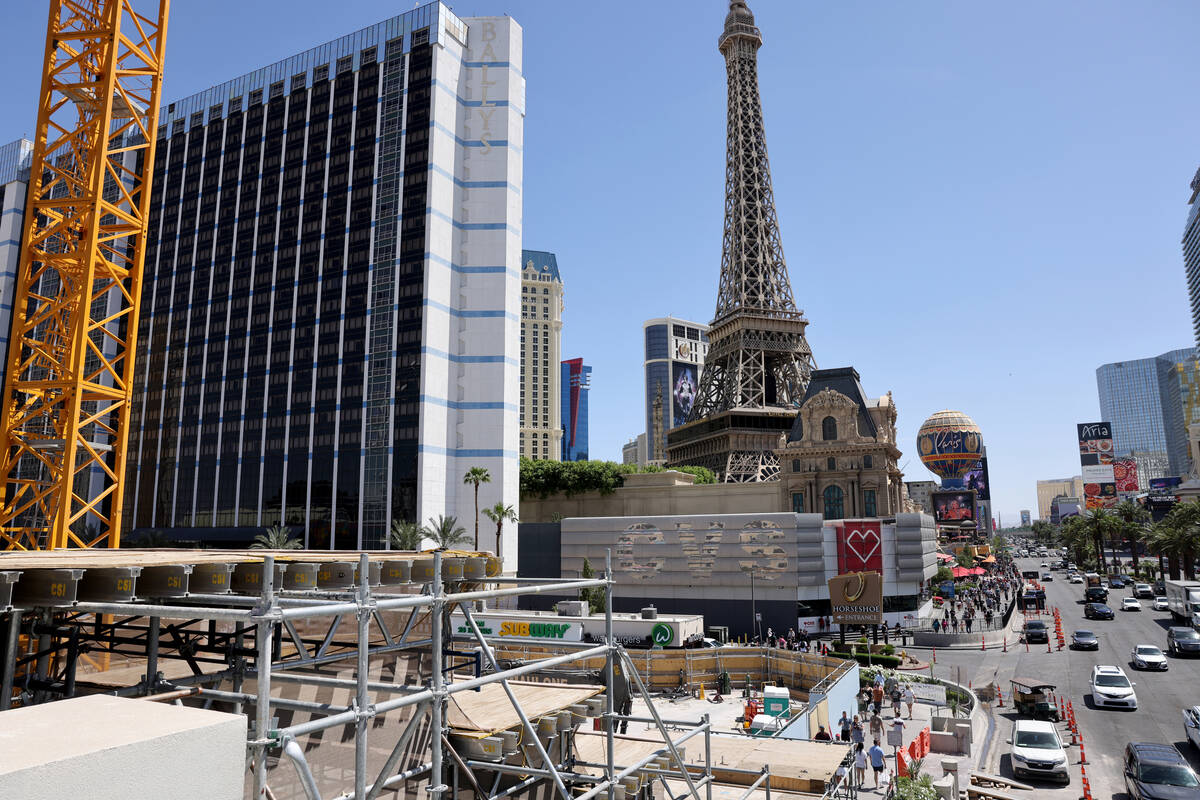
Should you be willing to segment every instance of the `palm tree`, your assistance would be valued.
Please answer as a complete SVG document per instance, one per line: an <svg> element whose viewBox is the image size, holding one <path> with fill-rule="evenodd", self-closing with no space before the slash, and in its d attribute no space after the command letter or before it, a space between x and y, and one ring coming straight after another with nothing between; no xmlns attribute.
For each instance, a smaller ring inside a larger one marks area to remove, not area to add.
<svg viewBox="0 0 1200 800"><path fill-rule="evenodd" d="M447 517L439 515L436 519L431 516L427 525L422 528L422 533L424 537L434 540L438 549L448 549L460 544L465 543L468 539L466 529L458 525L457 518L453 516Z"/></svg>
<svg viewBox="0 0 1200 800"><path fill-rule="evenodd" d="M1035 539L1039 543L1044 541L1047 545L1051 542L1054 532L1054 528L1052 524L1044 520L1038 520L1032 523L1031 529Z"/></svg>
<svg viewBox="0 0 1200 800"><path fill-rule="evenodd" d="M489 482L491 478L489 471L485 468L476 466L469 469L464 477L464 484L472 484L474 488L475 520L474 537L474 549L478 552L479 546L479 484Z"/></svg>
<svg viewBox="0 0 1200 800"><path fill-rule="evenodd" d="M516 513L512 506L499 501L496 504L489 508L483 510L484 515L496 524L496 556L502 559L502 540L501 536L503 523L508 520L515 523L519 521Z"/></svg>
<svg viewBox="0 0 1200 800"><path fill-rule="evenodd" d="M1110 540L1122 530L1122 521L1110 511L1103 509L1093 509L1085 516L1084 521L1096 547L1101 572L1107 572L1107 563L1105 553L1105 548Z"/></svg>
<svg viewBox="0 0 1200 800"><path fill-rule="evenodd" d="M390 544L393 549L408 551L420 550L423 538L421 526L414 522L409 522L399 519L394 519L391 524L390 535Z"/></svg>
<svg viewBox="0 0 1200 800"><path fill-rule="evenodd" d="M256 536L249 548L254 549L285 550L304 549L301 541L291 533L287 527L276 525L269 528L263 533Z"/></svg>
<svg viewBox="0 0 1200 800"><path fill-rule="evenodd" d="M1077 516L1071 516L1064 520L1060 529L1060 534L1064 543L1074 555L1076 564L1083 566L1088 560L1092 549L1092 540L1084 518Z"/></svg>
<svg viewBox="0 0 1200 800"><path fill-rule="evenodd" d="M1121 520L1122 538L1130 542L1132 564L1134 573L1138 573L1138 547L1147 532L1146 524L1151 518L1149 513L1145 508L1130 500L1125 500L1114 509L1114 513Z"/></svg>
<svg viewBox="0 0 1200 800"><path fill-rule="evenodd" d="M1160 534L1159 544L1166 553L1172 579L1176 578L1178 574L1174 561L1181 564L1184 577L1189 580L1195 580L1195 556L1200 550L1200 503L1180 503L1171 511L1163 522L1165 530Z"/></svg>

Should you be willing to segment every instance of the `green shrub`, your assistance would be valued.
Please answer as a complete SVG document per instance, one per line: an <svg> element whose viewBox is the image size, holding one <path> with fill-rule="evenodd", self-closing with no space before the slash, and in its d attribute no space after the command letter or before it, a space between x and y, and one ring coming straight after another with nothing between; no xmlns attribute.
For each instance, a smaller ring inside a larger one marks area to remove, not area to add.
<svg viewBox="0 0 1200 800"><path fill-rule="evenodd" d="M595 491L603 495L610 494L623 485L626 475L642 472L661 472L664 468L656 466L639 467L631 464L618 464L608 461L585 461L569 462L542 460L533 460L522 457L520 461L520 493L522 497L536 497L542 499L558 494L569 496ZM709 469L697 466L683 466L670 468L694 475L696 484L715 484L715 476Z"/></svg>
<svg viewBox="0 0 1200 800"><path fill-rule="evenodd" d="M871 654L864 652L855 652L853 658L863 665L894 669L900 665L901 661L900 657L878 654Z"/></svg>
<svg viewBox="0 0 1200 800"><path fill-rule="evenodd" d="M890 644L886 644L882 649L882 655L892 656L895 652L895 647Z"/></svg>

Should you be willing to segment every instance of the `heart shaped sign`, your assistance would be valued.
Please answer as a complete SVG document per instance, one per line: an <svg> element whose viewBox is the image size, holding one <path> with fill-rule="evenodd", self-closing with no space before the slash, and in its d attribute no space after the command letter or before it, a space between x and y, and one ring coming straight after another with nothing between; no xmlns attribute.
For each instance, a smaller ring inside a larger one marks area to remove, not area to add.
<svg viewBox="0 0 1200 800"><path fill-rule="evenodd" d="M881 545L880 535L879 531L871 528L853 528L846 533L844 540L846 550L858 558L860 563L860 567L866 567L871 559L879 552Z"/></svg>

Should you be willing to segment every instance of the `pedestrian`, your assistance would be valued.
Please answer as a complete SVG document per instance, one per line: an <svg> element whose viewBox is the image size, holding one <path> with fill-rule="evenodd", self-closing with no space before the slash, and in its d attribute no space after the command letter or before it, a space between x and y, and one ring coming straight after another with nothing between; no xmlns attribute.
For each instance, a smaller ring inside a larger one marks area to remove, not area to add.
<svg viewBox="0 0 1200 800"><path fill-rule="evenodd" d="M883 721L881 716L878 707L872 711L868 726L870 735L878 742L878 739L883 736Z"/></svg>
<svg viewBox="0 0 1200 800"><path fill-rule="evenodd" d="M874 784L874 788L878 788L881 774L885 766L885 755L883 750L880 746L878 737L876 738L868 753L873 771Z"/></svg>
<svg viewBox="0 0 1200 800"><path fill-rule="evenodd" d="M831 741L831 737L823 725L819 725L818 731L813 738L816 741L824 741L828 742Z"/></svg>
<svg viewBox="0 0 1200 800"><path fill-rule="evenodd" d="M903 694L903 700L907 707L908 717L911 721L912 717L913 705L915 701L915 696L910 684L906 684Z"/></svg>
<svg viewBox="0 0 1200 800"><path fill-rule="evenodd" d="M839 721L839 730L840 740L844 742L850 741L851 720L844 709L842 715Z"/></svg>
<svg viewBox="0 0 1200 800"><path fill-rule="evenodd" d="M851 741L858 746L860 751L865 740L865 735L860 716L856 714L853 718L851 725Z"/></svg>
<svg viewBox="0 0 1200 800"><path fill-rule="evenodd" d="M900 715L902 695L901 690L897 687L892 690L891 695L892 707L894 718L898 719Z"/></svg>
<svg viewBox="0 0 1200 800"><path fill-rule="evenodd" d="M884 687L880 684L876 684L872 689L872 699L875 705L876 709L882 709L884 697Z"/></svg>
<svg viewBox="0 0 1200 800"><path fill-rule="evenodd" d="M861 741L855 746L854 755L854 763L856 779L856 787L862 787L865 781L865 777L867 764L867 754Z"/></svg>
<svg viewBox="0 0 1200 800"><path fill-rule="evenodd" d="M940 632L940 622L938 619L934 619L932 624L933 626L933 632L936 634Z"/></svg>
<svg viewBox="0 0 1200 800"><path fill-rule="evenodd" d="M965 620L966 631L968 634L972 632L972 616L967 616Z"/></svg>

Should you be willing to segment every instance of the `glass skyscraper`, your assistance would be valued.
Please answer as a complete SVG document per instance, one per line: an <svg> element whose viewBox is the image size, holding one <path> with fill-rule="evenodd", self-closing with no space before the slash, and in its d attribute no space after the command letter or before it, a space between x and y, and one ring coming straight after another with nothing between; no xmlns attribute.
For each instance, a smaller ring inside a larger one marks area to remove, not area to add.
<svg viewBox="0 0 1200 800"><path fill-rule="evenodd" d="M710 326L673 317L647 320L643 325L644 337L645 411L648 461L665 460L667 450L666 433L672 428L684 423L698 392L700 373L709 347L707 333ZM653 440L654 422L654 403L656 394L661 398L663 411L661 455L656 455L657 446Z"/></svg>
<svg viewBox="0 0 1200 800"><path fill-rule="evenodd" d="M560 368L561 396L561 418L563 420L562 461L585 461L589 459L588 450L588 403L592 367L584 364L582 357L561 362Z"/></svg>
<svg viewBox="0 0 1200 800"><path fill-rule="evenodd" d="M1193 323L1196 346L1200 349L1200 169L1198 169L1190 184L1189 210L1182 240L1182 248Z"/></svg>
<svg viewBox="0 0 1200 800"><path fill-rule="evenodd" d="M480 500L518 503L517 437L523 100L522 29L508 17L457 18L446 6L434 2L168 105L160 117L140 323L125 516L136 529L290 526L311 548L382 548L392 519L421 520L440 514L470 518L473 498L461 477L473 465L491 471Z"/></svg>
<svg viewBox="0 0 1200 800"><path fill-rule="evenodd" d="M1101 365L1096 372L1101 418L1113 425L1115 455L1123 457L1143 453L1143 458L1157 454L1165 456L1172 474L1186 474L1189 465L1187 451L1187 426L1193 411L1186 407L1186 379L1189 374L1194 378L1197 353L1194 349L1179 349L1156 357Z"/></svg>

